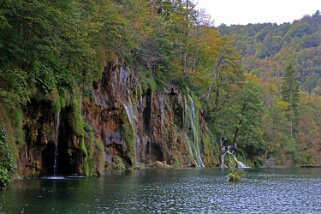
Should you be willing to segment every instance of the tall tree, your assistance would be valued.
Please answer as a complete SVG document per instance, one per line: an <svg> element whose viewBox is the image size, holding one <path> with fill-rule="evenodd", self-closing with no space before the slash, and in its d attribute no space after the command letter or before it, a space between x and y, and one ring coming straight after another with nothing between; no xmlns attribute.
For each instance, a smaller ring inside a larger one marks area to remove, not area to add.
<svg viewBox="0 0 321 214"><path fill-rule="evenodd" d="M285 69L285 74L283 83L282 88L282 96L283 100L289 103L288 111L289 115L290 129L291 136L293 136L293 133L296 126L298 115L299 95L299 84L297 78L297 74L296 72L291 65L288 65Z"/></svg>

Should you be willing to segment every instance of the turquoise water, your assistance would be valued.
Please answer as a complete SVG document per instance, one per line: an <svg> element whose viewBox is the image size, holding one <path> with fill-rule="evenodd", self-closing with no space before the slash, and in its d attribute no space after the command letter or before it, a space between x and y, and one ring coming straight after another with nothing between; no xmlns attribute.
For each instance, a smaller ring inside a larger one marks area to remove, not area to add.
<svg viewBox="0 0 321 214"><path fill-rule="evenodd" d="M321 169L273 170L260 170L248 169L242 182L238 184L227 183L227 177L228 171L219 169L188 169L166 170L153 170L152 169L127 172L115 172L99 178L83 178L71 177L57 180L47 179L39 179L19 180L12 183L6 191L0 191L0 213L30 213L34 214L47 213L321 213Z"/></svg>

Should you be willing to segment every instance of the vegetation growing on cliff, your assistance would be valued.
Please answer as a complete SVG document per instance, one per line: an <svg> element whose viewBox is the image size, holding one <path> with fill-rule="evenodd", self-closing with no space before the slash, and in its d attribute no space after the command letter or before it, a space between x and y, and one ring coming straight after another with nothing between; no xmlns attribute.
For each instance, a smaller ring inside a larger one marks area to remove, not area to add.
<svg viewBox="0 0 321 214"><path fill-rule="evenodd" d="M12 159L12 154L7 144L6 140L7 136L6 132L2 129L0 129L0 188L4 187L6 184L10 182L11 177L15 172L16 168L16 164L13 158Z"/></svg>
<svg viewBox="0 0 321 214"><path fill-rule="evenodd" d="M136 167L137 160L135 151L136 151L135 145L136 141L136 136L134 128L131 124L126 114L125 110L123 110L121 114L123 120L122 122L121 133L123 137L126 144L126 148L125 150L126 156L127 154L129 158L133 167L135 166Z"/></svg>

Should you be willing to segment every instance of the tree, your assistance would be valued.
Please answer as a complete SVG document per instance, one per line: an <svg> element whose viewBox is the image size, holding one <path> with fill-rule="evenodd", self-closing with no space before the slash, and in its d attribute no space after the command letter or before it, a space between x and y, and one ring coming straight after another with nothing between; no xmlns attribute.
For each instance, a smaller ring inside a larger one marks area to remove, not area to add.
<svg viewBox="0 0 321 214"><path fill-rule="evenodd" d="M241 154L249 160L256 162L257 157L263 154L264 148L262 137L262 131L260 127L262 115L263 115L262 90L256 77L252 75L246 75L245 80L240 83L239 87L235 88L232 95L230 92L230 98L220 113L221 117L217 119L217 126L223 130L224 136L230 146L240 154Z"/></svg>
<svg viewBox="0 0 321 214"><path fill-rule="evenodd" d="M283 100L289 103L288 111L289 115L290 131L292 137L295 128L297 124L298 113L299 97L299 84L297 79L297 75L295 71L291 65L288 65L285 69L285 74L282 86L282 90L281 92Z"/></svg>

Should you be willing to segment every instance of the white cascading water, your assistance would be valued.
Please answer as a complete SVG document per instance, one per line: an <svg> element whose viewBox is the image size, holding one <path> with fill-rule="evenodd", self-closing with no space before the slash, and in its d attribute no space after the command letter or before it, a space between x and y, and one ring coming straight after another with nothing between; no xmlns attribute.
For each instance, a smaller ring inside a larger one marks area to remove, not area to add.
<svg viewBox="0 0 321 214"><path fill-rule="evenodd" d="M131 90L127 89L128 95L128 102L122 102L122 103L124 107L129 120L136 134L136 117L133 106L131 96L130 91ZM120 73L120 81L122 81L125 86L126 87L129 83L129 76L128 76L126 68L122 67L121 66Z"/></svg>
<svg viewBox="0 0 321 214"><path fill-rule="evenodd" d="M190 122L190 124L192 129L193 137L193 141L195 142L190 141L190 140L187 134L185 136L189 146L189 149L192 154L191 156L195 159L194 160L196 159L196 166L199 167L205 167L201 157L200 146L200 137L199 132L198 123L195 111L195 105L193 100L191 96L188 95L189 100L190 104L190 109L189 107L185 98L185 123Z"/></svg>
<svg viewBox="0 0 321 214"><path fill-rule="evenodd" d="M193 144L193 143L188 136L188 135L186 132L184 135L186 140L188 144L190 156L192 157L196 164L197 167L201 167L200 166L197 161L195 161L196 159L194 156L194 155L196 152L195 150L194 153L192 148L196 149L195 148Z"/></svg>
<svg viewBox="0 0 321 214"><path fill-rule="evenodd" d="M249 167L242 162L238 160L237 159L233 154L233 156L235 161L237 162L238 168L251 168Z"/></svg>
<svg viewBox="0 0 321 214"><path fill-rule="evenodd" d="M137 124L136 125L137 121L136 117L131 100L130 96L128 104L124 102L123 101L123 105L125 109L127 116L132 127L134 131L136 142L135 141L136 158L136 162L139 163L139 159L138 161L139 155L139 150L141 142L141 140L138 135L137 132L137 128L136 130Z"/></svg>
<svg viewBox="0 0 321 214"><path fill-rule="evenodd" d="M225 150L225 146L222 146L222 143L221 146L223 154L221 156L221 166L219 167L223 168L227 168L227 166L225 164L225 157L227 152Z"/></svg>
<svg viewBox="0 0 321 214"><path fill-rule="evenodd" d="M58 147L59 135L60 119L60 112L59 110L57 114L56 125L56 137L55 146L54 157L53 174L54 178L57 174L57 169L58 153Z"/></svg>
<svg viewBox="0 0 321 214"><path fill-rule="evenodd" d="M133 128L136 129L136 117L134 112L133 109L131 102L130 101L129 105L124 102L123 105L125 109L127 116Z"/></svg>
<svg viewBox="0 0 321 214"><path fill-rule="evenodd" d="M137 120L136 116L132 102L130 90L128 88L128 102L122 102L123 105L130 123L134 131L135 137L136 143L135 141L136 159L136 164L140 162L138 160L139 156L139 150L141 142L141 140L138 135L137 132ZM121 67L120 72L120 79L126 88L129 85L130 81L129 76L125 67Z"/></svg>
<svg viewBox="0 0 321 214"><path fill-rule="evenodd" d="M142 108L143 102L142 96L140 96L139 101L139 112L142 113L143 111L143 106Z"/></svg>
<svg viewBox="0 0 321 214"><path fill-rule="evenodd" d="M226 146L223 146L222 144L222 140L221 142L221 146L223 153L223 155L221 155L221 168L227 168L227 166L225 164L225 157L227 153L229 156L230 162L232 162L231 156L232 157L233 157L237 164L237 167L240 168L251 168L249 167L242 162L238 160L231 150L230 152L231 146L232 145L228 146L227 145L227 149L226 151Z"/></svg>

